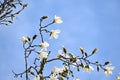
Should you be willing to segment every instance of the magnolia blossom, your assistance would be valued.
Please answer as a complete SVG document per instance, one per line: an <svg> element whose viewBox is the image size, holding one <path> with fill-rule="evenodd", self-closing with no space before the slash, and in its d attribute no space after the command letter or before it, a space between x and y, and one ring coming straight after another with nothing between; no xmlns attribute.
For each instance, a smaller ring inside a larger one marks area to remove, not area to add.
<svg viewBox="0 0 120 80"><path fill-rule="evenodd" d="M116 80L120 80L120 76L118 76L117 75Z"/></svg>
<svg viewBox="0 0 120 80"><path fill-rule="evenodd" d="M28 38L27 38L23 36L21 39L22 42L27 43L29 41Z"/></svg>
<svg viewBox="0 0 120 80"><path fill-rule="evenodd" d="M40 76L38 75L33 79L36 80L40 80Z"/></svg>
<svg viewBox="0 0 120 80"><path fill-rule="evenodd" d="M59 24L63 22L61 19L62 18L55 15L53 22L54 23L55 23Z"/></svg>
<svg viewBox="0 0 120 80"><path fill-rule="evenodd" d="M40 44L40 46L43 50L47 50L47 47L49 47L49 43L45 42L44 42Z"/></svg>
<svg viewBox="0 0 120 80"><path fill-rule="evenodd" d="M60 73L61 69L56 67L57 66L55 66L52 71L52 73Z"/></svg>
<svg viewBox="0 0 120 80"><path fill-rule="evenodd" d="M93 70L95 69L91 66L85 66L83 69L84 71L90 73L91 70Z"/></svg>
<svg viewBox="0 0 120 80"><path fill-rule="evenodd" d="M48 57L48 54L49 53L40 51L37 53L41 56L39 57L46 58Z"/></svg>
<svg viewBox="0 0 120 80"><path fill-rule="evenodd" d="M56 75L52 75L51 77L50 75L50 80L58 80Z"/></svg>
<svg viewBox="0 0 120 80"><path fill-rule="evenodd" d="M53 38L57 39L58 38L58 34L61 32L58 28L57 30L51 30L50 33L50 38Z"/></svg>
<svg viewBox="0 0 120 80"><path fill-rule="evenodd" d="M114 70L114 66L106 66L104 71L106 76L112 75L112 70Z"/></svg>
<svg viewBox="0 0 120 80"><path fill-rule="evenodd" d="M53 74L62 73L64 71L69 69L68 66L64 66L61 68L54 67L52 71Z"/></svg>

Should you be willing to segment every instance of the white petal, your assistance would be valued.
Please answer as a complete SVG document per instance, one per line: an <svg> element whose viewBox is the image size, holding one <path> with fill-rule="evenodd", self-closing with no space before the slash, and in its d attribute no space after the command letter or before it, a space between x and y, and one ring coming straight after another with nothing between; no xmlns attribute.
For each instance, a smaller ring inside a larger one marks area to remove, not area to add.
<svg viewBox="0 0 120 80"><path fill-rule="evenodd" d="M88 67L92 70L93 70L95 69L91 66Z"/></svg>
<svg viewBox="0 0 120 80"><path fill-rule="evenodd" d="M62 32L58 29L54 31L56 32L54 33L58 33Z"/></svg>
<svg viewBox="0 0 120 80"><path fill-rule="evenodd" d="M60 23L64 22L60 19L62 18L55 15L53 22L56 23L60 24Z"/></svg>

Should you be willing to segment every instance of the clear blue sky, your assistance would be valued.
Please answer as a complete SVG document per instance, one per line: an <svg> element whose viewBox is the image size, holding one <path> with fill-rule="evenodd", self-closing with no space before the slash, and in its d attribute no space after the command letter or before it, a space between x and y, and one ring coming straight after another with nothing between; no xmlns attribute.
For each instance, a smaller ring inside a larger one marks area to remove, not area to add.
<svg viewBox="0 0 120 80"><path fill-rule="evenodd" d="M50 40L50 49L53 50L54 54L57 54L57 50L59 50L63 44L70 52L72 52L78 56L79 48L82 47L89 53L95 48L99 49L96 55L93 56L92 59L94 61L98 60L102 63L107 60L111 62L115 67L115 70L113 71L113 75L108 77L105 76L103 71L98 72L96 71L91 72L90 74L86 73L85 73L81 70L82 71L76 75L79 76L80 80L97 80L95 79L102 80L115 80L115 78L118 74L120 70L120 61L119 63L120 57L120 0L28 0L30 1L24 0L29 4L27 8L19 15L15 18L15 23L8 27L1 26L3 27L0 27L0 80L23 80L25 79L18 78L16 79L12 73L12 69L13 70L17 72L22 72L24 69L24 58L22 46L22 41L21 43L20 38L23 36L31 36L36 33L38 33L39 21L40 17L45 15L50 16L50 21L55 16L53 15L61 16L63 20L63 24L51 26L51 29L61 29L61 33L58 40Z"/></svg>

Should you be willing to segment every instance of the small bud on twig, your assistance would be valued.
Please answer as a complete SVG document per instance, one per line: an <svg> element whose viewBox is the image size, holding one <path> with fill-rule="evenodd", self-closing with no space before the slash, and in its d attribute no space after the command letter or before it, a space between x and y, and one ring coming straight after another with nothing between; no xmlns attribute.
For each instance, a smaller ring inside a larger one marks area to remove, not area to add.
<svg viewBox="0 0 120 80"><path fill-rule="evenodd" d="M97 53L95 52L99 49L95 48L92 53L92 54Z"/></svg>
<svg viewBox="0 0 120 80"><path fill-rule="evenodd" d="M80 48L80 50L82 53L83 55L84 53L84 49L82 48Z"/></svg>

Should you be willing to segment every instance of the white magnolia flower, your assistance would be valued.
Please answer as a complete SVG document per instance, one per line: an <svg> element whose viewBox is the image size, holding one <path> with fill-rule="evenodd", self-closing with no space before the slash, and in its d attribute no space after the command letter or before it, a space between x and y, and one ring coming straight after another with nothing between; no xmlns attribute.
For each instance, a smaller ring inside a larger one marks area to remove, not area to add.
<svg viewBox="0 0 120 80"><path fill-rule="evenodd" d="M116 80L120 80L120 76L118 76L117 75Z"/></svg>
<svg viewBox="0 0 120 80"><path fill-rule="evenodd" d="M29 41L28 38L27 38L23 36L21 39L22 42L27 43Z"/></svg>
<svg viewBox="0 0 120 80"><path fill-rule="evenodd" d="M69 67L68 66L64 66L61 68L54 67L52 71L53 74L62 73L65 71L69 69Z"/></svg>
<svg viewBox="0 0 120 80"><path fill-rule="evenodd" d="M40 76L38 75L33 79L36 80L40 80Z"/></svg>
<svg viewBox="0 0 120 80"><path fill-rule="evenodd" d="M58 69L60 70L59 73L63 73L65 71L69 69L69 67L67 66L63 66L63 67Z"/></svg>
<svg viewBox="0 0 120 80"><path fill-rule="evenodd" d="M51 30L50 33L50 38L53 38L57 39L58 38L58 34L61 32L58 28L57 30Z"/></svg>
<svg viewBox="0 0 120 80"><path fill-rule="evenodd" d="M47 50L47 47L49 47L49 43L45 42L44 42L40 44L40 46L43 50Z"/></svg>
<svg viewBox="0 0 120 80"><path fill-rule="evenodd" d="M114 70L114 66L109 65L111 66L107 66L105 67L105 71L104 71L106 76L112 75L112 70Z"/></svg>
<svg viewBox="0 0 120 80"><path fill-rule="evenodd" d="M62 18L55 15L53 22L59 24L63 22L61 19Z"/></svg>
<svg viewBox="0 0 120 80"><path fill-rule="evenodd" d="M84 71L90 73L91 70L93 70L95 69L91 66L85 66L83 69Z"/></svg>
<svg viewBox="0 0 120 80"><path fill-rule="evenodd" d="M58 76L53 75L51 77L50 75L50 80L58 80L57 77Z"/></svg>
<svg viewBox="0 0 120 80"><path fill-rule="evenodd" d="M48 56L48 54L49 53L40 51L38 52L40 56L40 57L45 58L49 57Z"/></svg>
<svg viewBox="0 0 120 80"><path fill-rule="evenodd" d="M60 73L60 70L62 69L55 67L57 66L55 66L52 71L52 73Z"/></svg>

